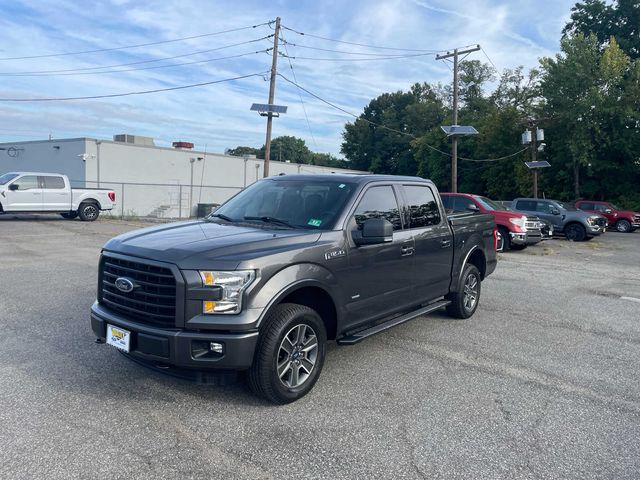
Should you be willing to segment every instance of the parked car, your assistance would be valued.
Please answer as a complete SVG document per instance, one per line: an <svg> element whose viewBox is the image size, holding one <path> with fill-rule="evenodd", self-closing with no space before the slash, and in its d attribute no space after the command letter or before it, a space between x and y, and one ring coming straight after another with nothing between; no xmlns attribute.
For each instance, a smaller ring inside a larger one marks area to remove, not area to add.
<svg viewBox="0 0 640 480"><path fill-rule="evenodd" d="M114 209L116 196L114 191L106 189L72 189L67 176L53 173L21 172L11 172L0 176L0 213L58 213L67 219L73 219L79 216L82 221L93 221L97 219L101 211Z"/></svg>
<svg viewBox="0 0 640 480"><path fill-rule="evenodd" d="M621 209L612 203L601 201L581 200L576 202L575 207L586 212L596 213L607 218L609 225L612 225L618 232L629 233L634 231L640 227L640 213Z"/></svg>
<svg viewBox="0 0 640 480"><path fill-rule="evenodd" d="M533 245L543 240L537 217L524 215L520 213L505 210L501 205L483 196L461 193L441 193L444 208L454 211L474 211L492 215L502 238L504 251L523 249L529 245Z"/></svg>
<svg viewBox="0 0 640 480"><path fill-rule="evenodd" d="M139 361L177 372L181 369L219 371L248 370L249 384L255 393L277 404L295 401L310 391L322 371L328 339L348 346L409 320L442 308L456 318L468 318L477 310L482 280L496 269L496 229L491 215L467 213L446 217L435 184L422 178L375 175L286 175L262 179L231 198L205 219L162 225L126 233L106 243L99 264L98 297L91 309L91 328L97 337Z"/></svg>
<svg viewBox="0 0 640 480"><path fill-rule="evenodd" d="M607 225L607 219L599 215L583 212L568 204L556 200L529 198L517 198L512 201L512 210L536 215L552 224L554 232L563 233L567 239L574 241L581 241L590 239L605 232Z"/></svg>

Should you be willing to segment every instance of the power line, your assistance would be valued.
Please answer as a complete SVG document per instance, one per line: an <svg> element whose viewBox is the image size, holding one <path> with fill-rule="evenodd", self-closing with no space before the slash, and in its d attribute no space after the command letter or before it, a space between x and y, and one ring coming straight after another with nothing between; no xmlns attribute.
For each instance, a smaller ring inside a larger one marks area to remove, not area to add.
<svg viewBox="0 0 640 480"><path fill-rule="evenodd" d="M338 43L359 46L374 49L392 50L399 51L426 52L433 53L437 53L443 50L432 50L420 49L402 48L382 46L352 42L334 39L313 34L302 32L286 26L283 26L283 28L299 35L310 37L333 42Z"/></svg>
<svg viewBox="0 0 640 480"><path fill-rule="evenodd" d="M408 136L415 139L419 138L413 134L394 129L381 124L376 123L362 117L346 110L323 98L303 87L296 82L289 79L278 72L278 75L286 81L294 85L301 90L320 101L348 115L372 125L402 135ZM499 158L481 159L477 160L463 157L457 157L461 160L477 162L489 162L503 160L517 155L528 149L526 148L519 151ZM443 151L426 143L421 144L432 150L446 156L451 156L451 153Z"/></svg>
<svg viewBox="0 0 640 480"><path fill-rule="evenodd" d="M398 55L363 58L323 58L315 57L293 56L289 58L301 60L326 61L351 62L360 61L373 61L380 60L403 59L428 56L432 56L432 53L427 53L423 54L416 54ZM284 54L280 54L281 56L285 56Z"/></svg>
<svg viewBox="0 0 640 480"><path fill-rule="evenodd" d="M0 72L0 76L45 76L51 74L64 74L68 72L80 72L100 70L111 68L115 68L152 63L180 58L188 57L204 53L208 53L234 47L257 42L274 36L270 35L261 38L218 47L211 49L202 50L168 57L117 64L91 67L87 67L71 69L55 70L32 71L24 72Z"/></svg>
<svg viewBox="0 0 640 480"><path fill-rule="evenodd" d="M318 150L317 144L310 124L306 110L305 104L303 100L302 96L299 90L297 89L301 104L304 114L309 131L316 151ZM296 76L291 59L288 55L287 42L283 37L282 39L284 48L287 55L287 59L291 69L294 81L298 82Z"/></svg>
<svg viewBox="0 0 640 480"><path fill-rule="evenodd" d="M263 76L269 71L266 71L229 78L219 80L172 87L158 89L112 94L90 96L70 97L35 98L0 98L0 102L34 102L57 101L88 100L91 99L98 99L120 97L155 93L185 89L221 83L231 81L243 79L256 76Z"/></svg>
<svg viewBox="0 0 640 480"><path fill-rule="evenodd" d="M231 59L268 52L271 49L264 49L266 50L255 51L229 56L208 59L196 61L179 63L164 65L145 67L141 67L125 69L82 72L35 74L11 75L14 76L26 76L37 77L60 76L77 76L88 75L105 74L148 70L168 68L207 63L218 61Z"/></svg>
<svg viewBox="0 0 640 480"><path fill-rule="evenodd" d="M93 53L105 52L122 50L148 46L172 43L194 39L214 36L243 30L252 29L272 23L271 21L264 23L215 32L173 39L125 46L100 49L50 54L12 57L6 57L0 58L0 61L32 59L56 57L77 55Z"/></svg>
<svg viewBox="0 0 640 480"><path fill-rule="evenodd" d="M352 55L357 55L377 57L403 57L408 56L405 54L395 54L379 53L357 52L341 50L329 49L298 44L292 42L288 42L282 39L284 43L295 47L314 50L328 52L345 54ZM431 52L429 53L421 53L417 55L432 55L437 52Z"/></svg>
<svg viewBox="0 0 640 480"><path fill-rule="evenodd" d="M496 72L500 72L499 71L495 64L484 49L484 48L481 47L481 50L487 59L493 67Z"/></svg>

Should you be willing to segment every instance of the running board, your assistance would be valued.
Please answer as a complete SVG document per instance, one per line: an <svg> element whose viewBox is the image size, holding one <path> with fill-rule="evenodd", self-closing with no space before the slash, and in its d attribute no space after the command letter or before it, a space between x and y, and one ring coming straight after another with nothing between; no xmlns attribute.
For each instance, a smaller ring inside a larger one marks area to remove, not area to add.
<svg viewBox="0 0 640 480"><path fill-rule="evenodd" d="M411 320L419 316L430 313L447 306L452 302L448 300L441 300L419 309L381 323L341 338L336 341L340 345L353 345L369 337L392 328L396 326Z"/></svg>

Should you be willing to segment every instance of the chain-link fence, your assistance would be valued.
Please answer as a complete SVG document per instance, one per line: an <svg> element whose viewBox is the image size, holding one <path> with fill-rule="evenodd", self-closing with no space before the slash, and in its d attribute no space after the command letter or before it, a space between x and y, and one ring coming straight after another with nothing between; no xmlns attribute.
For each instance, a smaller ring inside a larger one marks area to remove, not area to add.
<svg viewBox="0 0 640 480"><path fill-rule="evenodd" d="M72 188L93 188L108 189L114 191L116 195L116 206L113 210L103 212L103 215L112 216L120 218L145 218L185 219L208 214L216 206L222 203L242 189L244 187L238 186L204 185L193 185L176 183L156 184L142 183L81 181L71 180Z"/></svg>

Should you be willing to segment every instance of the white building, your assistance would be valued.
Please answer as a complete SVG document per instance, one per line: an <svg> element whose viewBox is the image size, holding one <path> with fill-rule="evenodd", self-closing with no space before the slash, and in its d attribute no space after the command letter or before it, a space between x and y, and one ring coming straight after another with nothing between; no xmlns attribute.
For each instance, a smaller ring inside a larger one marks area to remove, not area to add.
<svg viewBox="0 0 640 480"><path fill-rule="evenodd" d="M195 214L197 204L221 203L246 186L261 178L263 174L263 160L249 157L238 157L193 150L188 148L172 148L155 146L152 138L128 135L117 135L114 141L89 138L80 138L4 143L0 143L0 174L10 171L39 171L66 174L74 186L81 187L114 189L117 197L117 209L111 212L112 215L165 217L170 218L184 218ZM329 173L333 171L359 173L363 172L300 164L270 161L270 175L304 173Z"/></svg>

